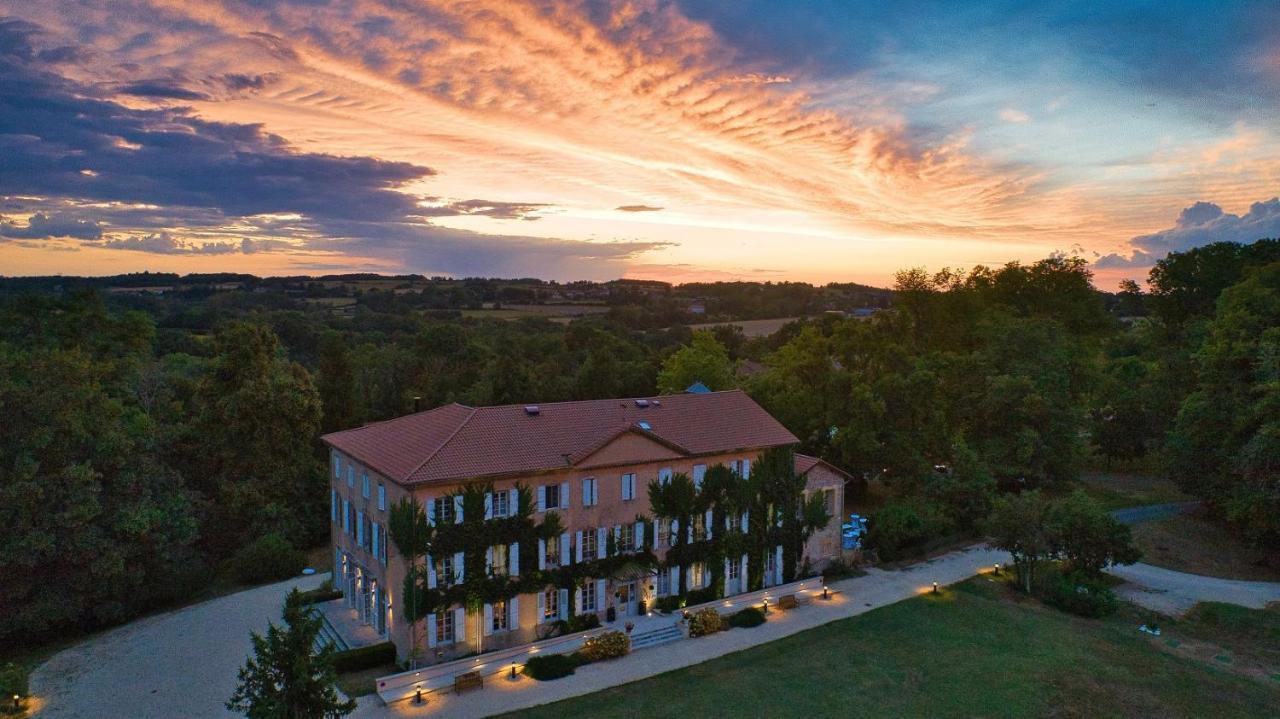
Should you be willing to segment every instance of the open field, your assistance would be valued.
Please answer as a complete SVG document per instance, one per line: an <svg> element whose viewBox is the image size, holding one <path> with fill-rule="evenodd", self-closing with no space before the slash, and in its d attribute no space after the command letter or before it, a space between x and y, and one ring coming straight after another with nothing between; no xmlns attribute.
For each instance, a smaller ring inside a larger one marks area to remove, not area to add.
<svg viewBox="0 0 1280 719"><path fill-rule="evenodd" d="M485 309L462 310L463 317L511 320L533 317L543 317L553 321L566 323L575 318L595 314L603 314L609 312L609 307L601 304L504 304L498 309L488 305Z"/></svg>
<svg viewBox="0 0 1280 719"><path fill-rule="evenodd" d="M1108 510L1148 505L1190 501L1196 499L1180 491L1170 480L1159 475L1115 472L1086 472L1081 474L1080 480L1086 492L1099 501Z"/></svg>
<svg viewBox="0 0 1280 719"><path fill-rule="evenodd" d="M982 576L935 596L926 595L699 665L597 693L528 710L520 717L663 717L692 716L797 717L831 716L1172 717L1253 717L1273 715L1280 698L1280 669L1264 662L1271 635L1223 629L1217 624L1190 619L1167 625L1164 637L1156 638L1135 631L1140 615L1128 608L1109 620L1090 620L1070 616L1013 595L1001 584ZM1276 620L1278 610L1232 610L1232 628Z"/></svg>
<svg viewBox="0 0 1280 719"><path fill-rule="evenodd" d="M787 324L805 318L799 317L791 317L787 318L765 319L717 322L688 325L692 331L709 329L719 326L736 326L741 327L745 336L749 338L762 337L771 335Z"/></svg>
<svg viewBox="0 0 1280 719"><path fill-rule="evenodd" d="M1246 545L1230 528L1212 520L1200 511L1133 525L1132 530L1135 542L1143 552L1143 561L1156 566L1202 575L1232 579L1260 581L1280 581L1280 568L1267 565L1265 551Z"/></svg>

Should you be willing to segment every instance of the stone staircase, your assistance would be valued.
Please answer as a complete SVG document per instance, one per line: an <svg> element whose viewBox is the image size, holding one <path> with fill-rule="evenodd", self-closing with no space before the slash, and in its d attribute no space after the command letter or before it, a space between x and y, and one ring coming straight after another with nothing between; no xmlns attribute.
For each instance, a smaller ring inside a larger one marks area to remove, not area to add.
<svg viewBox="0 0 1280 719"><path fill-rule="evenodd" d="M325 613L321 611L318 613L322 620L321 628L315 639L314 647L317 651L321 650L324 646L332 644L336 651L345 651L350 648L347 643L333 625Z"/></svg>
<svg viewBox="0 0 1280 719"><path fill-rule="evenodd" d="M685 638L682 629L674 623L662 628L633 634L631 638L631 650L635 650L658 646Z"/></svg>

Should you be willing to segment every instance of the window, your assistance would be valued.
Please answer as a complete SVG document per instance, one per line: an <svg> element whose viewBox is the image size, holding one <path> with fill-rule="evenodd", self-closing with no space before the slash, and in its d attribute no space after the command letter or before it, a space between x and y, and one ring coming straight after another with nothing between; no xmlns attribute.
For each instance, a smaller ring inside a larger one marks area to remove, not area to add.
<svg viewBox="0 0 1280 719"><path fill-rule="evenodd" d="M453 523L453 513L454 505L452 497L446 496L436 498L433 500L433 508L434 522L437 524L449 524Z"/></svg>
<svg viewBox="0 0 1280 719"><path fill-rule="evenodd" d="M508 574L508 546L504 544L491 546L491 553L492 559L490 567L490 572L492 576L502 576Z"/></svg>
<svg viewBox="0 0 1280 719"><path fill-rule="evenodd" d="M693 517L693 541L704 541L706 538L705 514L695 514Z"/></svg>
<svg viewBox="0 0 1280 719"><path fill-rule="evenodd" d="M437 560L437 585L441 584L448 585L453 583L453 555L446 555Z"/></svg>
<svg viewBox="0 0 1280 719"><path fill-rule="evenodd" d="M700 489L706 472L706 465L702 464L693 466L693 481L695 488Z"/></svg>
<svg viewBox="0 0 1280 719"><path fill-rule="evenodd" d="M587 581L582 590L582 605L580 609L580 613L593 612L597 611L596 583L592 581Z"/></svg>
<svg viewBox="0 0 1280 719"><path fill-rule="evenodd" d="M560 484L546 485L543 489L545 500L544 505L546 509L552 509L560 507Z"/></svg>
<svg viewBox="0 0 1280 719"><path fill-rule="evenodd" d="M335 479L341 479L341 457L335 450L332 454L332 461L334 476Z"/></svg>
<svg viewBox="0 0 1280 719"><path fill-rule="evenodd" d="M741 464L740 460L730 460L729 466L730 470L736 475L741 475Z"/></svg>
<svg viewBox="0 0 1280 719"><path fill-rule="evenodd" d="M741 566L740 561L729 561L727 564L727 578L731 580L735 580L739 578Z"/></svg>
<svg viewBox="0 0 1280 719"><path fill-rule="evenodd" d="M348 461L347 468L347 483L349 487L355 487L355 471L354 467Z"/></svg>
<svg viewBox="0 0 1280 719"><path fill-rule="evenodd" d="M455 633L454 612L446 610L436 613L436 629L437 643L451 643L455 641Z"/></svg>
<svg viewBox="0 0 1280 719"><path fill-rule="evenodd" d="M658 480L660 484L665 484L671 481L673 475L673 471L670 467L659 469L658 476Z"/></svg>
<svg viewBox="0 0 1280 719"><path fill-rule="evenodd" d="M370 498L370 482L369 477L367 473L362 473L362 497L366 499Z"/></svg>
<svg viewBox="0 0 1280 719"><path fill-rule="evenodd" d="M543 594L543 619L546 621L553 621L559 618L559 590L555 588L547 589Z"/></svg>
<svg viewBox="0 0 1280 719"><path fill-rule="evenodd" d="M670 593L670 573L665 570L658 572L656 579L656 588L657 596L662 597L668 596Z"/></svg>
<svg viewBox="0 0 1280 719"><path fill-rule="evenodd" d="M504 490L493 493L492 498L492 517L499 518L507 517L509 513L509 493Z"/></svg>
<svg viewBox="0 0 1280 719"><path fill-rule="evenodd" d="M823 498L824 508L829 517L835 517L835 511L834 502L835 494L834 489L826 489L823 493Z"/></svg>
<svg viewBox="0 0 1280 719"><path fill-rule="evenodd" d="M491 629L494 631L505 631L508 627L508 606L506 600L493 603L491 607L492 619Z"/></svg>
<svg viewBox="0 0 1280 719"><path fill-rule="evenodd" d="M386 492L384 484L379 484L377 493L378 503L378 508L381 512L386 510Z"/></svg>
<svg viewBox="0 0 1280 719"><path fill-rule="evenodd" d="M338 494L336 490L331 490L331 522L337 523L339 519L339 514L340 502Z"/></svg>
<svg viewBox="0 0 1280 719"><path fill-rule="evenodd" d="M664 518L660 518L657 523L658 526L656 539L658 547L669 546L670 542L670 538L671 520Z"/></svg>
<svg viewBox="0 0 1280 719"><path fill-rule="evenodd" d="M350 503L345 499L343 499L343 532L350 535L352 531L352 522L353 518Z"/></svg>
<svg viewBox="0 0 1280 719"><path fill-rule="evenodd" d="M597 490L597 484L595 478L587 478L582 481L583 487L583 506L593 506L597 504L598 497Z"/></svg>
<svg viewBox="0 0 1280 719"><path fill-rule="evenodd" d="M582 538L581 553L584 560L589 561L598 557L598 543L597 530L593 528L582 530Z"/></svg>
<svg viewBox="0 0 1280 719"><path fill-rule="evenodd" d="M690 588L701 588L704 586L705 572L705 567L704 563L698 562L689 566L689 584Z"/></svg>
<svg viewBox="0 0 1280 719"><path fill-rule="evenodd" d="M740 527L741 515L735 512L730 512L726 518L729 531L738 531Z"/></svg>
<svg viewBox="0 0 1280 719"><path fill-rule="evenodd" d="M620 527L618 535L617 548L618 552L622 553L634 551L635 543L635 529L633 524L625 524Z"/></svg>
<svg viewBox="0 0 1280 719"><path fill-rule="evenodd" d="M635 498L636 482L636 475L633 473L622 474L621 481L621 493L623 501L630 501Z"/></svg>
<svg viewBox="0 0 1280 719"><path fill-rule="evenodd" d="M544 542L544 566L548 568L553 568L559 566L560 561L560 544L559 537Z"/></svg>

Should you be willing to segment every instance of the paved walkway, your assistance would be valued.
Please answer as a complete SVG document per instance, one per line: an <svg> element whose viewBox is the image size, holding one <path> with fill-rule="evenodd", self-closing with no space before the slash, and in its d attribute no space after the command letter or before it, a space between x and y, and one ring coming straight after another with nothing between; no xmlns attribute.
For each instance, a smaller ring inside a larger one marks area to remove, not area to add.
<svg viewBox="0 0 1280 719"><path fill-rule="evenodd" d="M1111 567L1108 572L1129 582L1116 589L1121 597L1148 608L1166 614L1177 616L1184 614L1200 601L1219 601L1260 609L1272 602L1280 602L1280 583L1223 579L1175 571L1140 563L1132 565Z"/></svg>
<svg viewBox="0 0 1280 719"><path fill-rule="evenodd" d="M1201 501L1189 501L1139 506L1114 510L1110 513L1116 520L1123 524L1130 525L1157 520L1189 512L1201 506Z"/></svg>
<svg viewBox="0 0 1280 719"><path fill-rule="evenodd" d="M840 592L828 601L817 600L790 612L771 611L770 620L758 628L736 630L638 651L621 659L580 667L571 679L540 682L521 676L514 682L504 678L487 680L484 689L457 696L450 694L432 694L425 707L403 702L384 707L376 696L362 697L354 717L484 717L586 694L702 662L852 616L928 591L935 580L943 585L961 581L997 562L1008 563L1009 554L976 546L896 571L869 570L867 576L844 580L831 585Z"/></svg>
<svg viewBox="0 0 1280 719"><path fill-rule="evenodd" d="M56 654L32 673L30 690L44 702L36 716L42 719L177 719L234 716L222 706L236 688L237 672L252 649L249 630L264 631L271 620L279 623L284 597L293 585L305 590L319 586L328 573L251 589L131 623Z"/></svg>

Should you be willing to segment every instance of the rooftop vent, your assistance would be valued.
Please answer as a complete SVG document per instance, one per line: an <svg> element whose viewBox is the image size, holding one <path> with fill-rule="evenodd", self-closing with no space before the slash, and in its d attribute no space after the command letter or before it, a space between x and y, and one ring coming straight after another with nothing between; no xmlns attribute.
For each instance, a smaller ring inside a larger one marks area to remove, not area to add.
<svg viewBox="0 0 1280 719"><path fill-rule="evenodd" d="M540 414L540 410L539 406L535 405L526 405L524 408L525 413L530 416L535 416Z"/></svg>
<svg viewBox="0 0 1280 719"><path fill-rule="evenodd" d="M638 426L642 429L648 431L652 430L650 423L642 420L638 422Z"/></svg>
<svg viewBox="0 0 1280 719"><path fill-rule="evenodd" d="M637 407L644 408L649 406L649 400L645 399L636 399L634 402Z"/></svg>

